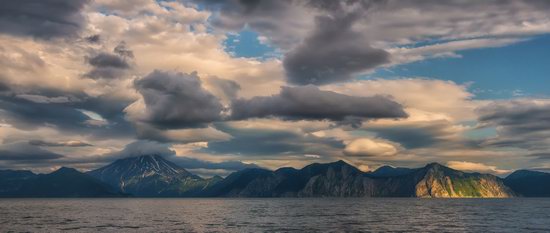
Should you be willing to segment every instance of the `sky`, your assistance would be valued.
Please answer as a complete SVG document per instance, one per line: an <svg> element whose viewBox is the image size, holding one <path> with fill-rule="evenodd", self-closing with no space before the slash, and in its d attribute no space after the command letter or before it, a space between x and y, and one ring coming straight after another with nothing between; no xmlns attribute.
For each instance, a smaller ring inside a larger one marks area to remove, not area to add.
<svg viewBox="0 0 550 233"><path fill-rule="evenodd" d="M38 172L49 172L62 166L73 167L85 171L103 166L119 158L149 154L162 155L189 170L202 176L223 175L248 167L276 168L289 166L299 168L311 163L343 160L367 172L383 165L419 167L431 162L437 162L459 170L482 172L503 176L517 169L550 170L550 2L543 0L452 0L448 1L420 0L179 0L170 1L150 0L5 0L0 2L0 169L26 169Z"/></svg>

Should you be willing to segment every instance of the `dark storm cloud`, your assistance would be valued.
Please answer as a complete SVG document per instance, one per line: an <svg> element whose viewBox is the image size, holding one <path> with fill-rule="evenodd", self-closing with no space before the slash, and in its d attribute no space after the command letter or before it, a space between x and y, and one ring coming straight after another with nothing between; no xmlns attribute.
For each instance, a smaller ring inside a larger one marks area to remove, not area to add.
<svg viewBox="0 0 550 233"><path fill-rule="evenodd" d="M88 117L78 110L63 104L37 103L22 99L11 97L0 96L0 109L4 110L2 114L3 118L9 123L20 129L32 129L39 126L44 126L48 124L60 126L80 124L88 119Z"/></svg>
<svg viewBox="0 0 550 233"><path fill-rule="evenodd" d="M344 148L344 144L339 140L331 138L322 138L290 131L263 129L246 129L233 127L224 123L217 123L216 128L231 135L231 139L225 141L209 142L207 148L201 149L209 153L220 154L233 154L249 156L264 156L290 154L298 155L309 154L317 154L322 155L327 153L331 150L340 150Z"/></svg>
<svg viewBox="0 0 550 233"><path fill-rule="evenodd" d="M91 144L80 141L70 141L56 142L52 141L36 140L31 140L30 139L29 144L35 146L54 147L83 147L92 146Z"/></svg>
<svg viewBox="0 0 550 233"><path fill-rule="evenodd" d="M494 103L488 106L478 109L479 117L479 122L497 126L505 127L504 130L512 134L522 134L537 131L543 131L550 130L550 105L546 104L537 104L536 102L516 101L509 101L511 102L498 103Z"/></svg>
<svg viewBox="0 0 550 233"><path fill-rule="evenodd" d="M22 161L43 160L48 160L62 158L63 156L59 154L54 153L31 144L24 142L13 143L0 145L0 160L15 161Z"/></svg>
<svg viewBox="0 0 550 233"><path fill-rule="evenodd" d="M74 36L83 26L84 22L84 18L81 11L89 1L87 0L2 0L0 3L0 32L20 36L31 36L39 38L48 39L58 37Z"/></svg>
<svg viewBox="0 0 550 233"><path fill-rule="evenodd" d="M124 75L126 70L130 69L130 65L128 60L134 58L133 51L128 48L124 42L122 42L113 49L113 53L108 53L102 52L92 57L87 59L88 64L94 68L83 76L94 79L109 79L120 78Z"/></svg>
<svg viewBox="0 0 550 233"><path fill-rule="evenodd" d="M216 121L221 120L221 114L224 109L217 98L202 87L202 83L196 73L191 74L170 72L156 70L145 77L134 82L135 87L142 96L145 103L146 111L146 115L142 121L162 128L175 128L202 127L206 124Z"/></svg>
<svg viewBox="0 0 550 233"><path fill-rule="evenodd" d="M483 127L496 127L497 131L497 137L489 139L484 144L503 147L516 147L534 150L542 150L549 149L550 127L550 104L539 102L536 100L516 100L512 101L495 102L487 106L478 109L479 116L478 120Z"/></svg>
<svg viewBox="0 0 550 233"><path fill-rule="evenodd" d="M480 141L461 137L462 131L456 129L457 125L451 121L445 120L433 120L435 121L419 122L391 125L367 125L363 128L369 132L373 132L378 137L398 143L406 149L429 148L435 147L456 148L480 148Z"/></svg>
<svg viewBox="0 0 550 233"><path fill-rule="evenodd" d="M383 64L390 62L390 54L382 49L376 49L370 46L368 42L361 33L352 30L353 24L361 17L362 9L361 12L343 13L338 12L333 15L325 16L317 16L316 19L314 32L305 39L299 46L285 54L284 65L290 83L301 85L311 84L320 85L347 81L354 78L355 74L359 73Z"/></svg>
<svg viewBox="0 0 550 233"><path fill-rule="evenodd" d="M428 131L418 128L413 127L409 128L389 128L374 130L373 131L377 133L378 136L395 142L399 142L403 146L408 149L412 149L424 147L429 147L441 141Z"/></svg>
<svg viewBox="0 0 550 233"><path fill-rule="evenodd" d="M211 19L212 24L218 28L233 31L238 31L247 26L270 38L271 41L283 47L288 47L300 40L293 33L295 31L287 25L294 25L300 21L296 21L296 16L293 11L293 0L279 0L275 1L249 0L195 0L193 1L209 9L217 12L216 16Z"/></svg>
<svg viewBox="0 0 550 233"><path fill-rule="evenodd" d="M207 1L201 3L219 10L220 14L211 21L215 26L235 31L241 30L245 25L265 36L273 43L287 51L284 58L284 66L290 83L301 85L313 84L318 85L347 81L354 78L356 74L367 71L380 65L390 62L390 54L384 50L372 47L364 32L354 31L353 26L360 20L365 18L371 5L382 1L357 1L353 0L337 1L233 1ZM287 22L288 19L300 18L302 13L316 15L313 25L302 25L296 22ZM288 26L298 24L304 28L294 29ZM305 29L312 26L314 30Z"/></svg>
<svg viewBox="0 0 550 233"><path fill-rule="evenodd" d="M89 64L95 67L110 67L114 68L125 69L129 67L129 64L121 57L117 55L113 54L103 53L101 53L93 57L88 60Z"/></svg>
<svg viewBox="0 0 550 233"><path fill-rule="evenodd" d="M108 95L90 96L83 92L69 92L61 90L37 87L28 88L24 88L16 86L8 86L9 90L0 96L0 118L17 128L27 130L33 129L44 126L53 126L62 130L66 130L70 132L85 133L91 136L100 137L126 137L134 134L133 126L125 120L125 115L123 111L133 100L123 99ZM96 113L106 120L106 125L102 126L95 126L90 124L92 119L81 111L83 110L90 111ZM51 101L53 100L63 100L61 101Z"/></svg>
<svg viewBox="0 0 550 233"><path fill-rule="evenodd" d="M85 36L85 40L90 43L96 44L101 42L101 36L98 34L94 35L93 35L86 37Z"/></svg>
<svg viewBox="0 0 550 233"><path fill-rule="evenodd" d="M328 91L324 91L314 86L293 87L283 87L279 95L254 97L250 99L239 99L234 101L232 105L232 115L233 119L259 118L268 117L278 117L290 120L299 120L303 119L314 120L323 120L344 121L357 118L397 118L408 117L401 105L386 97L381 96L363 97L350 96Z"/></svg>

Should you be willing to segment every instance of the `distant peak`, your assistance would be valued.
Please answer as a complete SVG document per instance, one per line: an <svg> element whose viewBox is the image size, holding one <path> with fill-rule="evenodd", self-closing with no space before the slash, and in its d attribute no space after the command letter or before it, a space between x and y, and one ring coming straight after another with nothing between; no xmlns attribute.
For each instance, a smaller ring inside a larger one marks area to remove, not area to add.
<svg viewBox="0 0 550 233"><path fill-rule="evenodd" d="M51 173L59 174L57 173L80 173L79 171L73 168L66 167L62 167L57 170Z"/></svg>
<svg viewBox="0 0 550 233"><path fill-rule="evenodd" d="M397 168L396 167L389 165L385 165L381 166L375 170L393 169Z"/></svg>
<svg viewBox="0 0 550 233"><path fill-rule="evenodd" d="M515 171L507 176L507 179L520 178L524 177L541 176L550 175L549 173L542 172L538 171L522 169L523 170L519 170Z"/></svg>
<svg viewBox="0 0 550 233"><path fill-rule="evenodd" d="M377 169L372 172L377 173L383 172L390 171L391 171L397 168L394 167L389 165L384 165L377 168Z"/></svg>
<svg viewBox="0 0 550 233"><path fill-rule="evenodd" d="M342 160L339 160L337 161L329 164L340 165L345 165L352 166L346 162Z"/></svg>
<svg viewBox="0 0 550 233"><path fill-rule="evenodd" d="M183 168L158 154L143 154L145 155L135 156L119 159L108 165L97 169L91 172L94 173L101 173L107 171L117 173L121 173L121 171L137 176L144 177L152 176L156 175L165 177L180 176L195 176Z"/></svg>
<svg viewBox="0 0 550 233"><path fill-rule="evenodd" d="M60 167L57 171L76 171L76 169L67 167L62 166L64 167Z"/></svg>
<svg viewBox="0 0 550 233"><path fill-rule="evenodd" d="M445 166L441 164L436 162L431 162L433 163L430 163L425 166L426 168L441 167L445 167Z"/></svg>

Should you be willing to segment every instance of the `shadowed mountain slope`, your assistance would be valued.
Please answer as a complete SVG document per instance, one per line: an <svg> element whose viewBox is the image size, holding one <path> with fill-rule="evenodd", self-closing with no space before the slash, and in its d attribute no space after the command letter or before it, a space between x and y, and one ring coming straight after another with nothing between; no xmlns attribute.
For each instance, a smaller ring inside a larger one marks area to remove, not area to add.
<svg viewBox="0 0 550 233"><path fill-rule="evenodd" d="M550 174L542 172L526 170L518 170L509 175L504 179L504 183L513 190L519 195L525 197L550 197Z"/></svg>

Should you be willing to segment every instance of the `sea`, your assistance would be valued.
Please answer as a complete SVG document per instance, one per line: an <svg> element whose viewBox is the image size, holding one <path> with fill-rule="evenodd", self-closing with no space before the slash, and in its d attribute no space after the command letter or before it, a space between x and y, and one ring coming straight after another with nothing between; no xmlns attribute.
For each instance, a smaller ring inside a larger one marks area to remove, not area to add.
<svg viewBox="0 0 550 233"><path fill-rule="evenodd" d="M284 198L250 199L169 198L163 199L116 198L112 199L94 199L0 199L0 232L515 232L550 232L550 199L521 198L501 199L425 199L403 198Z"/></svg>

